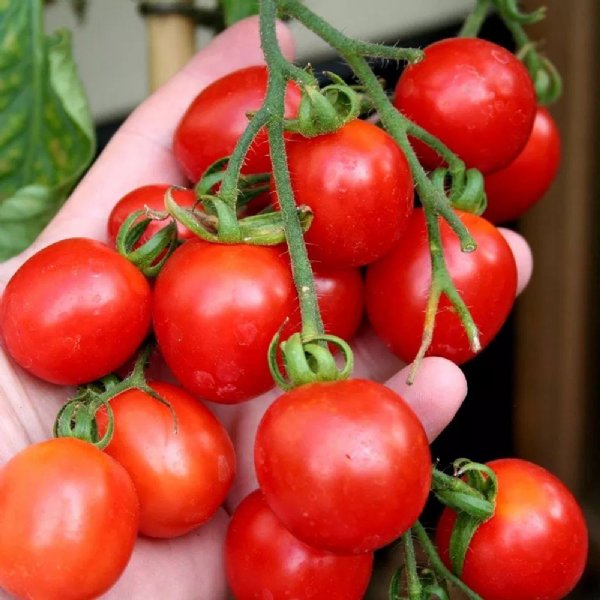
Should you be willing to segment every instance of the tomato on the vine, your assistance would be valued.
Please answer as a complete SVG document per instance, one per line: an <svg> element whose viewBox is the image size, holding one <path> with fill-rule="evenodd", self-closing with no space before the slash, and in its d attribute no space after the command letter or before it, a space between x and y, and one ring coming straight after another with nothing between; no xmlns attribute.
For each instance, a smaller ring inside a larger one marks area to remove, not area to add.
<svg viewBox="0 0 600 600"><path fill-rule="evenodd" d="M286 144L288 163L295 200L298 205L308 205L314 213L314 219L305 237L309 254L314 261L337 266L361 266L374 261L387 253L399 238L413 206L413 181L406 158L391 136L371 123L355 119L334 133L310 138L294 135Z"/></svg>
<svg viewBox="0 0 600 600"><path fill-rule="evenodd" d="M140 532L148 536L168 538L183 535L207 521L224 501L230 489L236 470L235 454L232 443L225 429L206 407L180 387L161 382L151 382L151 388L169 403L169 407L139 389L127 390L109 401L114 414L114 433L105 451L120 463L133 479L140 501ZM102 409L96 416L100 434L105 433L107 422L106 412Z"/></svg>
<svg viewBox="0 0 600 600"><path fill-rule="evenodd" d="M306 600L320 599L335 600L362 600L371 576L373 557L372 552L355 556L334 554L308 546L292 535L277 518L268 506L261 491L257 490L245 498L237 508L230 522L225 545L225 558L227 578L236 600L252 600L259 598Z"/></svg>
<svg viewBox="0 0 600 600"><path fill-rule="evenodd" d="M134 212L147 208L164 212L165 208L164 200L165 194L171 185L166 184L154 184L140 187L130 192L121 198L114 207L109 216L107 228L109 239L114 246L120 227L126 219ZM172 193L175 201L182 207L191 209L197 204L197 197L192 189L174 188ZM138 245L142 244L171 222L170 218L163 220L152 220L139 240ZM177 221L178 238L182 240L195 238L194 234Z"/></svg>
<svg viewBox="0 0 600 600"><path fill-rule="evenodd" d="M373 551L395 540L416 521L427 499L431 476L431 458L426 434L416 415L400 396L387 387L371 381L354 379L342 381L304 385L282 395L268 408L259 425L255 443L255 465L259 484L271 509L294 536L314 547L342 554L355 554Z"/></svg>
<svg viewBox="0 0 600 600"><path fill-rule="evenodd" d="M194 182L198 180L205 170L218 160L231 154L248 123L248 113L259 110L265 98L268 76L266 66L259 65L237 70L215 81L201 92L191 104L182 118L174 134L173 152L188 178ZM265 131L260 131L251 145L242 169L242 173L252 173L271 172L271 167L267 135ZM285 103L285 118L292 118L296 116L301 97L301 91L295 83L289 83L286 90Z"/></svg>
<svg viewBox="0 0 600 600"><path fill-rule="evenodd" d="M439 139L471 167L488 174L509 164L524 147L531 132L536 109L536 97L531 79L524 65L507 50L493 43L478 38L453 38L440 41L426 47L424 60L407 67L399 79L395 92L394 105L408 118ZM431 148L414 139L414 147L426 168L434 168L443 162Z"/></svg>
<svg viewBox="0 0 600 600"><path fill-rule="evenodd" d="M6 286L0 307L0 327L7 351L21 367L40 378L55 384L74 385L95 380L115 370L131 357L149 331L151 319L151 289L145 277L130 262L102 243L87 238L71 238L54 243L29 258L18 270Z"/></svg>
<svg viewBox="0 0 600 600"><path fill-rule="evenodd" d="M550 187L557 173L560 159L560 135L555 122L547 109L543 107L538 107L532 131L524 150L506 167L485 177L485 189L487 196L487 208L483 216L492 222L499 223L517 219L538 202Z"/></svg>
<svg viewBox="0 0 600 600"><path fill-rule="evenodd" d="M274 385L268 365L267 354L271 340L295 307L296 298L290 271L276 249L256 246L213 244L191 241L183 245L169 258L156 281L153 311L154 326L160 349L168 365L183 386L203 399L221 403L236 403L265 392Z"/></svg>
<svg viewBox="0 0 600 600"><path fill-rule="evenodd" d="M431 262L425 218L423 209L417 209L411 217L403 236L392 252L368 269L366 283L366 304L368 317L379 337L405 362L411 362L416 356L422 340L425 311L431 283ZM441 236L446 265L451 278L469 310L479 331L481 346L485 347L502 327L514 303L517 283L516 263L510 247L500 232L486 220L473 214L457 211L458 215L477 243L477 249L469 254L461 251L459 239L444 220L440 219ZM446 297L442 296L438 307L433 338L427 354L445 357L460 365L474 356L460 318Z"/></svg>
<svg viewBox="0 0 600 600"><path fill-rule="evenodd" d="M73 438L58 438L30 446L11 459L0 471L0 587L20 598L73 599L98 597L114 584L128 563L138 532L139 504L133 483L123 467L114 460L90 444Z"/></svg>
<svg viewBox="0 0 600 600"><path fill-rule="evenodd" d="M566 597L580 579L586 563L588 544L587 528L581 509L572 494L557 478L541 467L520 459L502 459L488 463L498 478L498 493L494 517L479 526L469 545L461 578L471 589L487 600L559 600ZM452 510L446 508L439 522L436 534L436 542L442 558L450 566L448 550L450 537L456 516Z"/></svg>

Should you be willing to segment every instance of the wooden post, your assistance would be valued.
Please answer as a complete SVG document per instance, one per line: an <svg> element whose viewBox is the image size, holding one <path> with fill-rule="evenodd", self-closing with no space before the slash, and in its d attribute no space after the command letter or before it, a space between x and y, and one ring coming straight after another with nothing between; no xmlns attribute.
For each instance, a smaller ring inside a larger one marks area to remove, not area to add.
<svg viewBox="0 0 600 600"><path fill-rule="evenodd" d="M154 91L186 64L196 51L196 26L193 19L182 15L157 15L146 16L147 30L149 82L150 91ZM194 4L194 0L179 0L179 3ZM164 4L166 0L159 0Z"/></svg>

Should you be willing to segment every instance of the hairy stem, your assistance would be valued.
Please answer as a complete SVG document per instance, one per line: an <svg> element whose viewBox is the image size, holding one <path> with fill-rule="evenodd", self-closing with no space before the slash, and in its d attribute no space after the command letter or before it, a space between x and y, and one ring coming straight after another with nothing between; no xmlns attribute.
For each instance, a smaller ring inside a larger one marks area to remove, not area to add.
<svg viewBox="0 0 600 600"><path fill-rule="evenodd" d="M412 529L417 537L422 548L426 554L433 570L439 578L447 581L463 592L469 600L483 600L483 598L474 592L463 582L450 571L445 565L439 556L435 547L429 537L422 524L418 520Z"/></svg>

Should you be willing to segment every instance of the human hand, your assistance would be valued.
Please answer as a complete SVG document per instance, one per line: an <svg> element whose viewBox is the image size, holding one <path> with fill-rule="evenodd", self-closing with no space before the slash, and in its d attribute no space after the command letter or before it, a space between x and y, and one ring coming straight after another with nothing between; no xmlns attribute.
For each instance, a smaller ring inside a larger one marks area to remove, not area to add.
<svg viewBox="0 0 600 600"><path fill-rule="evenodd" d="M142 185L164 182L183 185L185 181L171 152L171 138L177 122L195 95L209 83L230 71L262 62L256 19L246 19L222 34L203 50L172 80L137 109L124 124L60 212L32 247L22 255L0 266L0 287L5 285L18 266L32 253L60 239L85 236L106 241L106 217L117 200L130 190ZM209 522L191 534L172 540L139 539L131 561L123 576L104 598L157 598L218 600L226 597L222 550L228 519L226 509L221 509ZM466 395L466 382L460 369L445 359L425 358L414 386L405 385L407 374L400 363L369 330L364 330L355 341L356 375L384 382L403 396L415 409L431 440L449 423ZM15 365L0 351L0 465L27 445L50 437L56 413L72 390L38 381ZM279 393L273 390L258 398L237 406L211 406L229 431L237 451L238 475L226 507L230 512L241 499L256 487L252 456L253 441L257 425L265 409ZM515 254L519 273L519 290L525 286L531 271L531 256L524 240L512 232L505 234ZM284 54L292 58L293 44L288 30L282 25L278 34Z"/></svg>

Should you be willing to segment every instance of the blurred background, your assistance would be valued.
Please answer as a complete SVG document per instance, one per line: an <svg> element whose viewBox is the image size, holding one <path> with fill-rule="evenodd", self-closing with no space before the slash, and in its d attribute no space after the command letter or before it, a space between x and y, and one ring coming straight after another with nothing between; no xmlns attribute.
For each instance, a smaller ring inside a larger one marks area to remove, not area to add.
<svg viewBox="0 0 600 600"><path fill-rule="evenodd" d="M562 132L562 161L559 177L545 199L523 221L513 224L531 243L535 259L534 277L504 329L491 346L464 368L469 382L469 395L457 418L433 445L433 454L444 466L462 455L481 462L504 456L521 456L545 466L567 483L584 505L591 534L589 573L571 598L600 599L600 419L598 404L599 262L597 169L599 165L598 140L598 106L600 3L596 0L546 0L549 15L532 34L564 76L565 95L551 110ZM66 2L59 0L46 9L46 30L66 26L73 31L75 57L92 106L101 148L132 109L149 93L147 30L154 27L140 16L132 0L89 0L85 19L79 23ZM309 0L305 3L348 34L365 39L420 46L455 33L474 0ZM316 38L292 22L297 37L299 62L349 75L343 64ZM511 38L498 19L490 18L481 35L511 48ZM188 50L207 44L211 35L208 29L189 29ZM398 64L375 65L391 88L400 73ZM386 569L394 555L382 553L381 580L389 576ZM438 508L430 507L426 518L434 524ZM372 599L387 597L374 585ZM523 3L525 9L540 6L537 0Z"/></svg>

